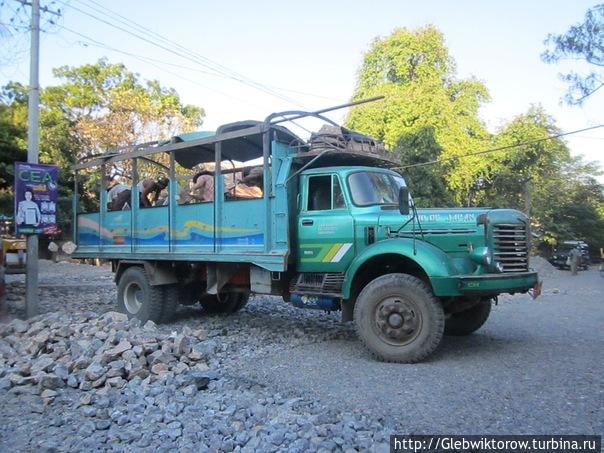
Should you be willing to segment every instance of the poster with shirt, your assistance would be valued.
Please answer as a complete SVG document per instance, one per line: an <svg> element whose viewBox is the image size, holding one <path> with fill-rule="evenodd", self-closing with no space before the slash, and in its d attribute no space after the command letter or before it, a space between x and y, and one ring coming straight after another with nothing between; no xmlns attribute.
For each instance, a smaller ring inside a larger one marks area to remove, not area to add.
<svg viewBox="0 0 604 453"><path fill-rule="evenodd" d="M57 166L29 163L15 162L15 230L17 234L41 234L50 235L57 234L59 230L57 223L58 172Z"/></svg>

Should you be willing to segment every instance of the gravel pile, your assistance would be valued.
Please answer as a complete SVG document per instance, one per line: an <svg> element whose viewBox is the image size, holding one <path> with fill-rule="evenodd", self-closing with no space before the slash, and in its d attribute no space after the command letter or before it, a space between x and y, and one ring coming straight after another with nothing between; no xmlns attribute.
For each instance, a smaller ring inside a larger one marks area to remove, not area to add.
<svg viewBox="0 0 604 453"><path fill-rule="evenodd" d="M43 262L45 266L74 271L59 280L41 278L40 315L28 321L16 319L7 324L0 324L0 408L0 445L10 451L203 451L210 449L216 451L388 451L388 439L395 427L360 410L348 414L318 403L309 395L276 393L270 382L257 382L242 374L238 365L241 358L262 357L264 351L282 350L331 338L352 338L352 326L339 324L337 315L298 310L270 297L255 297L242 312L229 316L209 316L199 307L182 307L174 323L157 326L150 321L144 325L112 310L115 306L115 289L106 271L75 264L53 266ZM24 281L15 279L9 283L9 313L19 315L24 311Z"/></svg>
<svg viewBox="0 0 604 453"><path fill-rule="evenodd" d="M109 312L99 317L95 313L70 315L52 314L37 318L30 322L15 319L0 332L0 377L0 388L7 389L14 393L40 393L44 399L57 397L57 390L66 386L83 390L99 389L106 392L110 388L122 389L128 381L137 379L146 384L161 380L173 380L181 386L207 387L211 374L206 372L209 368L205 361L213 351L214 345L207 341L207 332L202 329L194 331L186 327L181 334L167 334L158 332L156 325L150 321L141 327L137 319L128 320L125 314ZM32 386L24 390L20 386Z"/></svg>

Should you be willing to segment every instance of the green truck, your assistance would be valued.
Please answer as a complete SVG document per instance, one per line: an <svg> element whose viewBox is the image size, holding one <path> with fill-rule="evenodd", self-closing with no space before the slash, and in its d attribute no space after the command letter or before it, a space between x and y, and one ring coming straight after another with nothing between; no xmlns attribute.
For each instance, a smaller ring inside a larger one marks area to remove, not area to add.
<svg viewBox="0 0 604 453"><path fill-rule="evenodd" d="M319 112L290 111L271 115L263 122L247 121L220 126L217 131L184 134L164 142L110 152L81 161L76 166L76 194L74 199L76 258L100 258L112 261L118 292L118 307L129 316L157 322L169 322L178 304L201 304L205 310L230 314L244 307L251 293L277 295L297 307L341 312L342 321L354 321L358 335L368 350L381 360L408 363L422 361L436 349L444 334L467 335L479 329L488 318L493 300L501 293L540 293L538 275L529 268L529 219L521 212L508 209L417 209L402 176L392 169L397 164L375 139L341 127ZM116 169L128 176L129 202L119 209L112 207L108 178L101 178L98 189L99 211L81 212L77 188L93 174L107 175ZM305 141L281 124L308 117L322 120L327 124ZM147 196L142 182L160 173L169 180L161 199L132 202ZM200 181L201 174L213 184L212 199L186 198L191 180ZM238 187L257 186L261 195L238 197ZM195 171L209 165L212 171Z"/></svg>

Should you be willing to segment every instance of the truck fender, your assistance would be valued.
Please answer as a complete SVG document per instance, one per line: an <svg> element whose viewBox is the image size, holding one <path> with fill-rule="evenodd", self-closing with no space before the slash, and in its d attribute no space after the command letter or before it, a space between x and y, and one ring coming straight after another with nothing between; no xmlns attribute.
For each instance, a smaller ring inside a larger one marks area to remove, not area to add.
<svg viewBox="0 0 604 453"><path fill-rule="evenodd" d="M134 266L143 266L150 283L153 286L177 283L178 281L175 270L170 263L166 263L144 260L119 260L116 265L115 270L115 276L114 280L116 284L118 283L122 273L129 267Z"/></svg>
<svg viewBox="0 0 604 453"><path fill-rule="evenodd" d="M440 249L424 241L405 238L397 238L377 242L364 249L353 261L346 271L342 291L343 299L349 299L351 296L352 285L359 269L367 262L373 258L383 255L398 255L415 263L420 267L429 278L436 277L444 277L455 274L454 268L447 254Z"/></svg>

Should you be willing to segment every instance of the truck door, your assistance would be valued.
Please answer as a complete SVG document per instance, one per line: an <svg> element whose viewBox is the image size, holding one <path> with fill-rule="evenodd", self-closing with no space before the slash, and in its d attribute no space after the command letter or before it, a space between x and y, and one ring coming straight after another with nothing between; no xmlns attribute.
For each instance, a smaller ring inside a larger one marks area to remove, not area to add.
<svg viewBox="0 0 604 453"><path fill-rule="evenodd" d="M348 266L354 255L354 224L342 190L342 186L338 175L326 174L328 175L305 175L302 179L302 198L299 210L297 231L298 237L297 269L301 272L344 272Z"/></svg>

